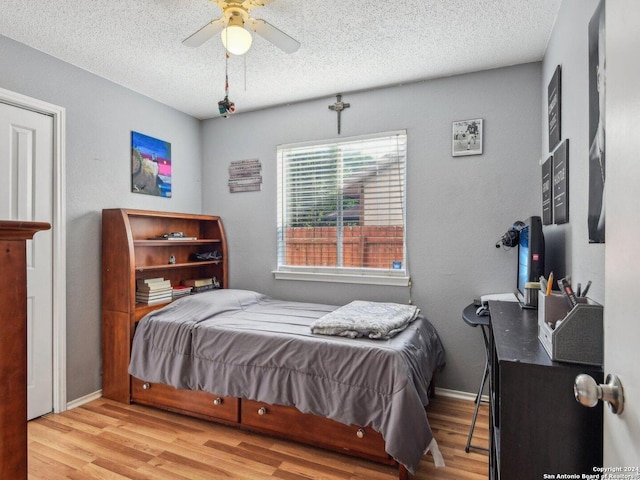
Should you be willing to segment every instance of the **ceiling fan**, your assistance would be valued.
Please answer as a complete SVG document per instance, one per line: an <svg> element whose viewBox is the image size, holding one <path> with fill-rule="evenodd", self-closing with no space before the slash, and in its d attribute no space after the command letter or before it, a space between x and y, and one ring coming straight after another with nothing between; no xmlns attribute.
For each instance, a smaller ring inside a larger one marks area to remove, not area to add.
<svg viewBox="0 0 640 480"><path fill-rule="evenodd" d="M298 50L300 43L265 20L252 18L249 14L253 8L264 7L275 0L208 0L219 5L222 11L222 17L212 21L181 42L188 47L197 47L209 40L217 33L221 33L221 40L229 52L238 55L244 54L251 46L252 38L246 26L262 37L287 53L292 53Z"/></svg>

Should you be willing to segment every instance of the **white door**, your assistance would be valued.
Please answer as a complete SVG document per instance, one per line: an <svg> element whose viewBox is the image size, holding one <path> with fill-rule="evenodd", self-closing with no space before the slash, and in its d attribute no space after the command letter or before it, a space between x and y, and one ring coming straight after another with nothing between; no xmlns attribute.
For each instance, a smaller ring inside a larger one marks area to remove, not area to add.
<svg viewBox="0 0 640 480"><path fill-rule="evenodd" d="M0 104L0 210L0 218L12 220L37 221L52 223L53 211L53 117L1 103ZM28 420L53 411L53 291L52 232L44 230L27 242L27 290L28 408Z"/></svg>
<svg viewBox="0 0 640 480"><path fill-rule="evenodd" d="M618 375L622 383L625 400L622 415L614 415L605 406L604 423L604 466L632 469L640 469L640 372L638 348L640 344L639 284L640 266L640 140L638 128L640 124L640 89L638 83L640 76L640 31L637 20L640 16L640 3L636 0L621 0L606 3L606 204L605 317L605 373ZM607 478L640 478L639 470L631 472L622 470Z"/></svg>

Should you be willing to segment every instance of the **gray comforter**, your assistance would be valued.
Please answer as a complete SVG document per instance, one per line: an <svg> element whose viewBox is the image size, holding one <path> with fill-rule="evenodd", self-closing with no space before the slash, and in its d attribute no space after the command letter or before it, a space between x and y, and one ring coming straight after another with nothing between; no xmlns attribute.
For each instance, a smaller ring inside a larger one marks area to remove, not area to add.
<svg viewBox="0 0 640 480"><path fill-rule="evenodd" d="M433 326L421 315L405 330L389 340L355 339L311 334L310 326L313 321L334 310L336 306L275 300L255 292L229 289L207 292L180 299L148 315L139 322L134 336L129 374L145 381L164 383L183 389L203 390L224 396L238 397L282 405L292 405L301 411L333 419L341 423L372 427L384 437L387 452L413 474L433 438L424 410L428 402L427 389L433 372L444 365L444 350Z"/></svg>

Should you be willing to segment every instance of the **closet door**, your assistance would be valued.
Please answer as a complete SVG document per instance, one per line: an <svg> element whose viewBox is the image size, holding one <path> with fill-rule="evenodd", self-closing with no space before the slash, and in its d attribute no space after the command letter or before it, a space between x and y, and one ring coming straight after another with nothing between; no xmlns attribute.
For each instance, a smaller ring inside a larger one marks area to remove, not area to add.
<svg viewBox="0 0 640 480"><path fill-rule="evenodd" d="M4 173L0 178L0 219L45 222L52 223L53 207L53 120L50 116L5 104L0 102L0 171ZM31 419L53 411L53 290L52 231L48 230L41 233L32 240L27 240L26 254L27 268L27 340L28 362L27 375L28 401L27 418Z"/></svg>

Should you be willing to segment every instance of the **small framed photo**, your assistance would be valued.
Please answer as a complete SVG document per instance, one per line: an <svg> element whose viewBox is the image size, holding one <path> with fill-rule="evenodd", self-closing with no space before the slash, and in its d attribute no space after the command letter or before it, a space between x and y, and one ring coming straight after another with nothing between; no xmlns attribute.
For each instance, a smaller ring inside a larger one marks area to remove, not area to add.
<svg viewBox="0 0 640 480"><path fill-rule="evenodd" d="M483 153L483 119L474 119L470 120L466 120L454 121L452 125L452 156L478 155Z"/></svg>

